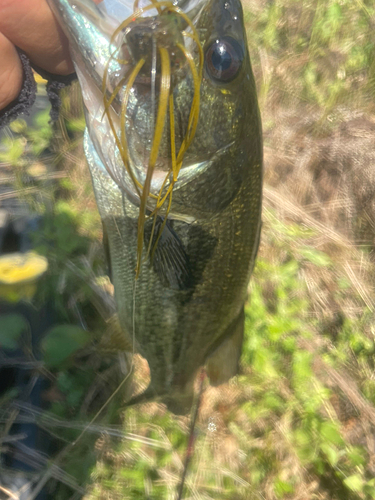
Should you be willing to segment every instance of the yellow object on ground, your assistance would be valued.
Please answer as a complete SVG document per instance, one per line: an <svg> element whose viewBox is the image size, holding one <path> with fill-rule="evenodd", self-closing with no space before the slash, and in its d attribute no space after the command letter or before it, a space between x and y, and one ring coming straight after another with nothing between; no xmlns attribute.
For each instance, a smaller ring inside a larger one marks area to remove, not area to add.
<svg viewBox="0 0 375 500"><path fill-rule="evenodd" d="M25 253L17 253L7 254L0 257L0 298L4 299L11 302L16 302L22 299L30 300L35 293L37 280L43 275L48 268L48 262L46 258L38 255L32 251Z"/></svg>

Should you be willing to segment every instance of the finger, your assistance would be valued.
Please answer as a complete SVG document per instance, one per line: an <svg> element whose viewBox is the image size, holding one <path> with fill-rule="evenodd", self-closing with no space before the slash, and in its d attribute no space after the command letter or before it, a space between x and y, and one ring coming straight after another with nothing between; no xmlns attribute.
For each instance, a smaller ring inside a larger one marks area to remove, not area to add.
<svg viewBox="0 0 375 500"><path fill-rule="evenodd" d="M4 108L14 100L19 95L22 86L23 76L22 66L15 47L5 36L0 33L0 52L1 56L0 77L0 110Z"/></svg>
<svg viewBox="0 0 375 500"><path fill-rule="evenodd" d="M46 0L0 0L0 31L15 45L23 50L34 64L52 73L65 75L74 72L73 64L70 58L68 41L58 23L47 4Z"/></svg>

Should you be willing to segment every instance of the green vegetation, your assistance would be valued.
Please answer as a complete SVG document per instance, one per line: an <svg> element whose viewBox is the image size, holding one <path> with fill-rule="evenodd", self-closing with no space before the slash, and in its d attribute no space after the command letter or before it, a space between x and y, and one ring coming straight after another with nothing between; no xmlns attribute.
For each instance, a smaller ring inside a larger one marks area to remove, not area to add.
<svg viewBox="0 0 375 500"><path fill-rule="evenodd" d="M370 204L361 212L357 207L362 199L353 195L344 211L332 186L350 182L343 167L336 166L335 177L321 175L340 162L338 154L320 146L320 139L331 143L346 122L359 117L372 123L375 98L375 7L373 1L247 0L244 5L250 50L259 91L265 132L266 185L263 234L259 256L250 287L250 297L246 309L246 329L240 376L220 388L205 387L197 424L195 450L186 482L185 498L208 499L343 499L354 500L375 498L373 433L375 424L374 342L373 255L374 231ZM49 259L49 270L40 283L33 302L36 308L52 301L57 317L41 343L42 372L50 379L49 409L36 415L40 425L58 439L59 453L53 473L47 464L41 473L51 472L55 499L64 500L86 480L91 480L85 499L172 499L182 473L189 419L173 416L155 403L125 410L122 404L131 387L123 382L127 358L118 352L125 342L112 324L113 302L100 243L100 223L80 146L84 124L76 91L64 99L63 116L53 129L44 111L30 128L21 120L11 125L16 138L4 138L0 159L20 197L41 219L33 237L35 250ZM1 317L0 344L10 350L20 348L30 357L27 326L17 313ZM0 399L3 433L7 432L8 409L15 392L11 390ZM133 388L143 385L147 366L135 355ZM306 158L312 150L312 160L296 168L295 159ZM311 191L313 185L318 193L315 199ZM289 194L298 191L298 199Z"/></svg>
<svg viewBox="0 0 375 500"><path fill-rule="evenodd" d="M358 1L344 0L313 1L303 0L275 0L268 2L245 0L244 5L248 38L253 64L258 78L261 103L266 107L280 104L298 106L302 104L319 107L326 117L333 111L338 112L341 105L355 106L374 109L375 81L375 42L372 35L374 26L375 8L371 0Z"/></svg>

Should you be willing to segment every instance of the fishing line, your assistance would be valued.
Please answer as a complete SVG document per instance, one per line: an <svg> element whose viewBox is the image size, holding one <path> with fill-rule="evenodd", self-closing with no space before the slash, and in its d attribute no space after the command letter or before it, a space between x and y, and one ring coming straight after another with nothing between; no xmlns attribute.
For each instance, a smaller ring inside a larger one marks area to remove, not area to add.
<svg viewBox="0 0 375 500"><path fill-rule="evenodd" d="M156 100L156 75L157 53L157 42L155 37L153 34L152 41L152 57L151 80L151 121L150 119L151 125L151 130L154 131L155 124L155 120L156 106L155 108Z"/></svg>
<svg viewBox="0 0 375 500"><path fill-rule="evenodd" d="M164 229L167 218L165 216L165 224L164 221L160 229L159 234L155 243L152 252L151 249L156 225L157 217L157 208L146 218L148 219L153 218L153 222L151 232L149 243L147 250L146 259L149 257L151 262L153 261L153 256L158 242L160 238L162 233L162 229ZM170 175L172 174L172 169L170 169L163 182L160 190L158 198L158 202L160 201L161 195L168 180ZM171 192L169 203L167 209L167 213L169 213L172 200L172 194Z"/></svg>
<svg viewBox="0 0 375 500"><path fill-rule="evenodd" d="M173 93L171 93L169 97L169 108L170 114L169 112L170 124L170 132L171 152L171 156L173 176L174 181L178 180L177 179L178 172L177 171L176 151L175 138L175 131L174 110L174 106Z"/></svg>
<svg viewBox="0 0 375 500"><path fill-rule="evenodd" d="M161 237L163 231L165 227L167 220L167 216L165 216L163 220L162 224L159 230L159 233L156 240L154 245L150 254L150 259L152 263L154 255L157 247L157 245ZM169 198L169 200L167 209L167 213L169 213L171 207L172 201L172 193L171 191ZM156 215L154 218L153 227L153 231L156 223ZM153 237L153 232L152 235Z"/></svg>
<svg viewBox="0 0 375 500"><path fill-rule="evenodd" d="M160 48L159 50L161 61L161 77L159 103L155 127L153 140L146 177L142 191L141 202L139 211L138 226L137 264L136 275L137 279L140 271L141 260L144 238L144 230L146 206L150 190L152 177L157 159L165 123L165 119L167 111L171 81L171 71L169 54L166 48Z"/></svg>
<svg viewBox="0 0 375 500"><path fill-rule="evenodd" d="M204 389L204 382L207 376L206 371L203 367L201 370L200 377L199 388L194 409L193 410L191 416L190 427L188 437L188 441L184 463L183 469L180 482L178 487L176 500L182 500L182 497L187 473L190 462L194 453L195 439L195 428L201 403L203 393Z"/></svg>
<svg viewBox="0 0 375 500"><path fill-rule="evenodd" d="M132 359L131 372L133 368L133 362L135 351L135 337L136 319L135 315L136 307L136 295L137 281L139 280L134 279L133 286L133 303L132 308L133 306L132 315L132 331L133 329L132 336Z"/></svg>

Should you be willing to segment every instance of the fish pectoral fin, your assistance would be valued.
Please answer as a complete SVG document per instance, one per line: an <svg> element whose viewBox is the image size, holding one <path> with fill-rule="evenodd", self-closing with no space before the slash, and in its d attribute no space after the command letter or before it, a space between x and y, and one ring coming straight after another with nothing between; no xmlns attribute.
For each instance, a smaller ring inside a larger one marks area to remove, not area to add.
<svg viewBox="0 0 375 500"><path fill-rule="evenodd" d="M164 219L160 216L157 216L151 250L151 264L155 272L158 276L164 286L168 286L174 290L186 290L192 287L193 280L192 271L189 263L189 259L182 242L177 234L172 227L171 223L167 220L163 228ZM152 248L156 244L155 250Z"/></svg>
<svg viewBox="0 0 375 500"><path fill-rule="evenodd" d="M224 334L224 339L208 358L206 362L206 370L211 384L214 386L220 385L229 381L230 379L238 374L239 362L241 355L244 331L244 310L243 308L235 321L230 324L229 331Z"/></svg>

